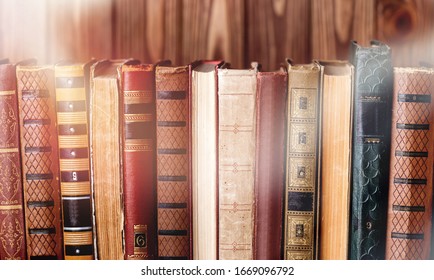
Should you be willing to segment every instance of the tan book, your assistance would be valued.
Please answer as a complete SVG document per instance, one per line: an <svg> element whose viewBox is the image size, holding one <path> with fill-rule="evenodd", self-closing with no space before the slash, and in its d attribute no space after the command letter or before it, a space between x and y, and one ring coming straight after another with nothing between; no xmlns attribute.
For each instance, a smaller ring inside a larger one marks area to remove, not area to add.
<svg viewBox="0 0 434 280"><path fill-rule="evenodd" d="M252 69L218 69L218 144L219 148L218 157L218 224L219 259L230 259L234 260L253 259L254 202L255 160L256 104L257 64L252 63Z"/></svg>
<svg viewBox="0 0 434 280"><path fill-rule="evenodd" d="M320 88L322 105L321 120L321 136L320 187L320 234L319 259L343 260L348 258L350 203L351 156L352 130L352 100L353 66L345 61L319 61L321 68L321 84Z"/></svg>
<svg viewBox="0 0 434 280"><path fill-rule="evenodd" d="M218 178L217 165L217 134L218 130L217 123L217 70L222 63L221 61L205 61L193 69L192 76L191 119L192 139L192 195L193 215L192 219L193 227L193 259L217 259L217 228L218 224L217 207L217 182Z"/></svg>
<svg viewBox="0 0 434 280"><path fill-rule="evenodd" d="M320 66L315 63L299 65L293 65L288 60L288 90L286 134L286 169L285 192L284 229L284 258L294 260L311 260L317 258L318 248L318 240L319 210L318 206L319 198L318 178L319 152L319 129L320 125L319 112L319 107Z"/></svg>
<svg viewBox="0 0 434 280"><path fill-rule="evenodd" d="M120 129L121 124L119 119L122 108L120 104L119 76L120 66L126 63L132 63L132 60L104 60L96 62L91 68L90 123L91 180L91 184L94 198L94 210L96 229L97 258L104 260L124 259L123 244L123 232L124 224L122 194L122 175Z"/></svg>

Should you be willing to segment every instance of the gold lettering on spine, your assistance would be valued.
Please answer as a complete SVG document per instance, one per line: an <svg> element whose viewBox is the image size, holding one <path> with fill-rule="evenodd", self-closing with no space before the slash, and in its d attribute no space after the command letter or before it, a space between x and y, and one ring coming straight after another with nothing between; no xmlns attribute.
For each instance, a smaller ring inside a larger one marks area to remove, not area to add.
<svg viewBox="0 0 434 280"><path fill-rule="evenodd" d="M147 236L148 235L147 230L147 225L134 225L134 255L128 255L127 258L130 259L145 259L148 257Z"/></svg>

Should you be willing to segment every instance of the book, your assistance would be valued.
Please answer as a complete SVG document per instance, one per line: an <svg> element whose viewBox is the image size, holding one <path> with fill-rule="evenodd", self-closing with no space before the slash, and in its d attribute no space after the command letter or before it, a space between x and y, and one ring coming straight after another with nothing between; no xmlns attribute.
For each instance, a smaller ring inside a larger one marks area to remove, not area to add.
<svg viewBox="0 0 434 280"><path fill-rule="evenodd" d="M320 191L319 168L321 147L320 136L320 78L321 70L319 65L315 63L305 64L294 64L288 60L288 87L286 135L286 147L285 151L286 165L284 195L285 200L284 217L284 258L291 260L312 260L318 258L319 234L319 195Z"/></svg>
<svg viewBox="0 0 434 280"><path fill-rule="evenodd" d="M121 95L119 87L120 67L125 64L135 64L139 62L131 59L119 59L115 60L99 60L91 66L89 122L91 173L91 186L94 202L95 237L96 255L97 259L106 260L124 259L124 238L123 234L124 226L123 192L121 131L122 125L120 118L122 110L120 102Z"/></svg>
<svg viewBox="0 0 434 280"><path fill-rule="evenodd" d="M63 242L60 195L58 143L57 134L54 75L54 67L50 65L18 65L16 69L19 112L20 134L20 148L22 160L22 175L24 194L25 224L27 259L63 259Z"/></svg>
<svg viewBox="0 0 434 280"><path fill-rule="evenodd" d="M89 105L90 67L94 60L86 63L60 62L54 66L55 81L57 124L57 133L59 148L60 186L62 211L63 247L65 260L90 260L94 259L92 197L91 197L90 174L88 109Z"/></svg>
<svg viewBox="0 0 434 280"><path fill-rule="evenodd" d="M418 260L428 259L430 255L432 223L433 152L433 120L432 101L434 90L434 69L422 67L394 67L394 80L391 140L390 178L389 183L386 242L386 248L385 259L390 260L401 260L405 259Z"/></svg>
<svg viewBox="0 0 434 280"><path fill-rule="evenodd" d="M122 150L123 194L124 218L124 258L130 260L156 259L157 255L157 248L156 177L156 117L155 76L155 66L151 64L138 64L134 65L122 65L120 69L121 87L121 109L120 117L121 123Z"/></svg>
<svg viewBox="0 0 434 280"><path fill-rule="evenodd" d="M26 259L25 225L23 203L23 182L21 176L21 156L19 142L19 118L16 73L16 66L10 63L8 59L0 60L0 165L0 260L21 260Z"/></svg>
<svg viewBox="0 0 434 280"><path fill-rule="evenodd" d="M256 108L255 163L254 198L255 202L254 215L253 258L260 260L277 260L282 259L282 233L283 197L285 170L285 136L287 89L287 73L284 68L279 71L261 72L257 72Z"/></svg>
<svg viewBox="0 0 434 280"><path fill-rule="evenodd" d="M253 259L254 213L255 196L254 198L256 125L256 77L258 69L258 63L252 63L252 67L248 69L238 69L224 68L218 69L218 153L218 258L222 260L234 260Z"/></svg>
<svg viewBox="0 0 434 280"><path fill-rule="evenodd" d="M352 40L350 58L354 68L354 86L352 162L352 175L351 194L352 192L350 235L350 247L349 258L354 260L361 259L385 259L385 247L389 177L390 147L390 131L392 108L393 82L393 71L390 47L378 41L372 41L370 46L362 46Z"/></svg>
<svg viewBox="0 0 434 280"><path fill-rule="evenodd" d="M158 254L158 259L189 259L193 258L192 249L192 212L191 143L192 139L191 132L191 75L194 64L179 66L156 66L156 107L157 129L157 170Z"/></svg>
<svg viewBox="0 0 434 280"><path fill-rule="evenodd" d="M198 260L216 260L218 256L218 186L217 154L218 150L217 142L218 138L218 121L217 70L224 65L224 61L202 61L192 70L191 117L192 145L192 208L193 215L192 217L193 231L193 259Z"/></svg>
<svg viewBox="0 0 434 280"><path fill-rule="evenodd" d="M321 123L320 141L321 145L320 164L320 212L319 259L334 260L344 260L348 258L349 242L351 163L352 129L353 83L353 66L347 61L318 61L321 68L320 92L321 96L321 109L320 113Z"/></svg>

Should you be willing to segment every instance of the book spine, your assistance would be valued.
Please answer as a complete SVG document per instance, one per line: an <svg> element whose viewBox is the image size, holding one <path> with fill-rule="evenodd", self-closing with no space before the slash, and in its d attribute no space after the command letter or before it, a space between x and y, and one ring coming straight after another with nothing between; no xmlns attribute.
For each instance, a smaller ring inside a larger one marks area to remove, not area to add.
<svg viewBox="0 0 434 280"><path fill-rule="evenodd" d="M19 143L19 122L18 101L16 87L16 71L15 66L8 64L0 65L0 161L0 260L19 260L26 259L26 251L23 202L23 185L21 175L22 170L21 165L21 157Z"/></svg>
<svg viewBox="0 0 434 280"><path fill-rule="evenodd" d="M318 203L319 191L318 187L319 133L319 110L320 98L319 93L320 69L317 64L310 65L288 66L288 88L286 146L286 170L284 224L284 258L292 260L311 260L317 258L318 248Z"/></svg>
<svg viewBox="0 0 434 280"><path fill-rule="evenodd" d="M387 218L387 205L390 155L390 137L391 111L393 88L393 73L390 49L385 45L363 48L355 44L352 56L352 62L355 68L353 131L352 164L352 194L350 240L350 259L385 259L385 242Z"/></svg>
<svg viewBox="0 0 434 280"><path fill-rule="evenodd" d="M64 254L66 260L92 260L94 255L92 209L90 181L88 122L87 110L88 106L85 70L84 65L71 65L55 66L56 101L60 175L61 201L62 205Z"/></svg>
<svg viewBox="0 0 434 280"><path fill-rule="evenodd" d="M157 179L158 233L158 259L191 259L191 199L191 159L190 144L191 140L190 131L190 110L189 106L190 92L190 77L189 67L157 67L156 74L156 107L157 129Z"/></svg>
<svg viewBox="0 0 434 280"><path fill-rule="evenodd" d="M433 156L433 127L432 98L434 91L434 70L411 68L394 68L393 112L392 117L390 173L389 188L389 200L387 222L386 249L386 259L408 259L419 260L428 259L430 255L431 229L432 219Z"/></svg>
<svg viewBox="0 0 434 280"><path fill-rule="evenodd" d="M26 224L27 259L63 259L60 194L58 147L56 125L54 71L53 67L23 66L17 66L17 84L20 119L20 132L22 163L25 212Z"/></svg>
<svg viewBox="0 0 434 280"><path fill-rule="evenodd" d="M218 156L218 209L218 253L219 259L238 259L253 259L254 210L255 135L256 127L256 70L218 69L218 145L219 149Z"/></svg>
<svg viewBox="0 0 434 280"><path fill-rule="evenodd" d="M122 70L122 82L123 114L121 118L123 125L123 169L124 183L123 187L125 224L124 231L125 237L125 259L153 259L157 258L156 207L155 148L156 136L155 111L155 69L153 65L123 65Z"/></svg>
<svg viewBox="0 0 434 280"><path fill-rule="evenodd" d="M255 202L255 223L254 246L254 258L265 260L277 260L282 259L282 220L283 206L285 143L285 126L287 91L287 74L285 70L281 72L261 72L257 74L256 117L256 147Z"/></svg>

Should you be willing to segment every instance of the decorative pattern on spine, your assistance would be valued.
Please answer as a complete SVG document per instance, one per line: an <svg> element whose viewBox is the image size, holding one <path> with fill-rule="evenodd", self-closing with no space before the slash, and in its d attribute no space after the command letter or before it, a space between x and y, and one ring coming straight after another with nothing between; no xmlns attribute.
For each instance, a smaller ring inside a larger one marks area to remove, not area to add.
<svg viewBox="0 0 434 280"><path fill-rule="evenodd" d="M94 256L92 206L90 179L89 142L88 127L88 112L89 64L60 64L55 66L56 103L57 113L59 153L60 181L63 223L64 250L65 260L92 260Z"/></svg>
<svg viewBox="0 0 434 280"><path fill-rule="evenodd" d="M190 66L171 67L163 66L156 66L156 87L157 147L157 191L158 213L158 259L192 259L191 228L191 158L190 145L191 141L190 126Z"/></svg>
<svg viewBox="0 0 434 280"><path fill-rule="evenodd" d="M156 201L155 155L156 130L155 117L155 67L149 63L140 65L123 65L121 69L121 77L123 114L120 119L123 124L122 142L123 150L123 184L125 225L124 229L125 241L125 259L153 259L157 258Z"/></svg>
<svg viewBox="0 0 434 280"><path fill-rule="evenodd" d="M391 151L389 197L386 244L386 259L409 259L418 260L429 259L430 251L432 215L433 173L433 143L434 139L432 98L434 93L434 69L428 68L394 68L394 87L391 141Z"/></svg>
<svg viewBox="0 0 434 280"><path fill-rule="evenodd" d="M288 114L286 146L286 175L284 229L284 258L292 260L311 260L317 258L318 234L318 164L319 142L319 114L320 110L319 95L320 69L318 64L296 65L288 64L288 97L287 106Z"/></svg>
<svg viewBox="0 0 434 280"><path fill-rule="evenodd" d="M387 205L390 155L390 129L392 108L393 82L393 71L391 59L391 52L389 47L377 41L371 42L371 47L362 47L353 41L351 57L355 70L353 130L352 166L352 196L350 242L350 259L385 259L385 241L387 217Z"/></svg>
<svg viewBox="0 0 434 280"><path fill-rule="evenodd" d="M26 226L27 259L63 259L62 244L61 212L60 197L59 168L58 147L56 125L54 74L54 69L50 66L17 66L17 83L20 118L20 131L23 179Z"/></svg>
<svg viewBox="0 0 434 280"><path fill-rule="evenodd" d="M2 64L0 67L0 260L19 260L26 259L24 219L23 200L23 187L21 175L21 156L19 146L19 125L18 102L16 87L16 69L14 65L8 64Z"/></svg>
<svg viewBox="0 0 434 280"><path fill-rule="evenodd" d="M218 235L219 259L253 259L254 207L254 194L256 115L256 84L257 65L252 65L253 69L246 70L242 69L218 69L218 122L219 126L218 141L219 150L218 157L218 182L219 226Z"/></svg>

